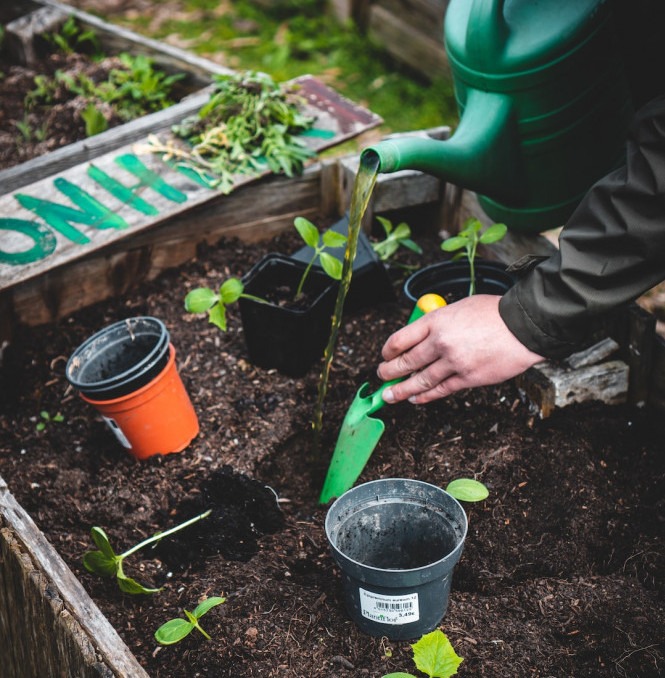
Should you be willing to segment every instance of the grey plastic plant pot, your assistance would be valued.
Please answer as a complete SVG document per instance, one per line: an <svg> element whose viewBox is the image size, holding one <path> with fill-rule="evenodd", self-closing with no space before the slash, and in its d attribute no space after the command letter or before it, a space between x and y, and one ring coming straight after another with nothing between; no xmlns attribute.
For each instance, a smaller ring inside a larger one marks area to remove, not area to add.
<svg viewBox="0 0 665 678"><path fill-rule="evenodd" d="M425 482L407 479L382 479L359 485L346 492L331 505L325 520L325 529L334 559L342 573L345 605L351 618L362 632L378 637L384 636L392 640L405 640L417 638L435 629L444 616L448 605L453 570L461 555L467 532L467 517L460 503L443 489Z"/></svg>
<svg viewBox="0 0 665 678"><path fill-rule="evenodd" d="M163 371L169 360L170 335L163 322L156 318L147 316L140 316L119 321L110 325L91 336L73 352L67 363L65 373L70 384L85 396L96 401L111 400L132 393L150 382Z"/></svg>

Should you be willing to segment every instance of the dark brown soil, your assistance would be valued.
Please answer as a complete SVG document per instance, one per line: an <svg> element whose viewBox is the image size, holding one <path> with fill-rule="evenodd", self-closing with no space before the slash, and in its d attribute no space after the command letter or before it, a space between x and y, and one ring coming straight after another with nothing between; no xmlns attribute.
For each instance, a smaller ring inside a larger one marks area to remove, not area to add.
<svg viewBox="0 0 665 678"><path fill-rule="evenodd" d="M151 676L277 677L304 678L379 677L392 671L415 671L409 644L360 634L344 610L339 574L330 555L323 528L326 508L316 502L344 412L364 380L376 384L374 374L382 342L408 317L409 308L400 300L349 313L343 322L326 402L321 460L313 457L310 435L319 372L316 366L301 380L253 367L247 355L237 308L230 308L227 334L182 310L187 290L241 274L266 251L293 252L295 240L285 237L252 247L228 241L205 251L195 261L122 298L96 305L52 326L22 331L5 353L0 381L0 474L64 558ZM571 407L541 421L510 384L468 392L420 408L406 404L382 409L387 429L360 480L407 476L443 486L456 477L474 476L490 487L489 499L467 507L470 527L462 559L455 570L450 605L441 627L464 660L458 675L488 677L655 677L663 674L665 625L663 531L665 516L662 416L649 411L592 404ZM163 319L170 331L182 377L200 419L201 433L183 453L138 463L121 448L93 409L69 389L64 374L65 360L86 337L118 319L147 314ZM114 582L91 575L82 567L82 554L92 546L88 531L94 524L105 529L118 551L207 507L214 510L209 522L127 559L127 573L144 583L165 587L156 595L132 597L120 592ZM152 637L156 627L210 595L226 595L227 602L208 613L202 622L212 641L194 633L178 645L160 648ZM42 409L65 417L39 433L35 427ZM429 258L438 256L431 242Z"/></svg>

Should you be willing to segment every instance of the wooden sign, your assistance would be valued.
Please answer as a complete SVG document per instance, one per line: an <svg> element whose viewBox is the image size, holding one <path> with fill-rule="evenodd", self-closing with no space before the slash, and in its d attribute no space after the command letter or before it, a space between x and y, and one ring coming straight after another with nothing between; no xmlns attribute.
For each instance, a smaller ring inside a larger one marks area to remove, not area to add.
<svg viewBox="0 0 665 678"><path fill-rule="evenodd" d="M150 229L196 207L220 198L219 190L204 184L192 174L169 164L159 155L145 152L146 142L133 143L18 189L0 197L0 293L138 233ZM303 112L315 119L313 127L300 137L315 152L340 143L382 123L378 116L346 99L310 75L295 80L306 103ZM238 176L233 188L258 180L256 176Z"/></svg>

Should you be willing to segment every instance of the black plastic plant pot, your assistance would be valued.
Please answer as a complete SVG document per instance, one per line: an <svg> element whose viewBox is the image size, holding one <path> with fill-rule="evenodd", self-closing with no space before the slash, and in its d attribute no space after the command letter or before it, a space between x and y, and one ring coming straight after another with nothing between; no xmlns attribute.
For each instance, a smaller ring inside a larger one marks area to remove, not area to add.
<svg viewBox="0 0 665 678"><path fill-rule="evenodd" d="M470 284L469 264L466 260L456 261L445 260L423 268L409 276L405 282L403 290L406 297L411 303L415 303L424 293L436 293L442 296L450 303L468 296ZM499 262L477 259L475 263L476 287L476 294L487 294L502 295L510 289L516 280L506 269L505 265Z"/></svg>
<svg viewBox="0 0 665 678"><path fill-rule="evenodd" d="M67 363L65 373L69 383L83 395L95 401L111 400L132 393L150 382L163 371L169 360L169 348L170 336L163 322L154 317L144 316L119 321L103 329L90 337L73 352Z"/></svg>
<svg viewBox="0 0 665 678"><path fill-rule="evenodd" d="M305 289L306 304L292 304L298 284L306 267L304 263L278 253L270 253L259 261L243 278L246 293L271 301L267 304L241 297L239 304L246 345L251 362L260 367L277 370L287 376L301 377L322 357L330 333L332 316L339 284L320 271L311 270L306 280ZM276 291L284 290L287 301L282 305L272 302Z"/></svg>
<svg viewBox="0 0 665 678"><path fill-rule="evenodd" d="M453 570L461 555L467 531L467 517L460 503L441 488L421 481L406 479L383 479L356 486L337 499L328 511L324 525L333 556L342 573L345 604L351 618L362 632L378 637L384 636L392 640L405 640L417 638L435 629L446 613L450 593Z"/></svg>
<svg viewBox="0 0 665 678"><path fill-rule="evenodd" d="M361 231L358 236L357 250L353 265L351 284L345 302L345 310L353 311L381 303L395 301L395 293L386 268L374 251L368 238L365 233ZM310 246L305 246L290 256L297 261L309 263L315 251ZM329 229L348 236L349 217L348 214ZM345 247L330 249L329 253L342 260L345 252ZM318 271L322 270L317 260L314 264Z"/></svg>

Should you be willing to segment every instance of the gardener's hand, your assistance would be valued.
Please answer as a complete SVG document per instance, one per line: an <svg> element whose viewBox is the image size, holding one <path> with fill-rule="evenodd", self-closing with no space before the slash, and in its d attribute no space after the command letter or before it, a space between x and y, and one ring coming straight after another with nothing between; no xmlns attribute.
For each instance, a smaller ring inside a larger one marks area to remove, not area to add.
<svg viewBox="0 0 665 678"><path fill-rule="evenodd" d="M382 353L384 361L378 367L378 376L385 381L412 375L383 392L384 402L395 403L406 399L415 404L423 404L449 395L463 389L499 383L518 375L544 359L524 346L510 331L501 318L498 307L500 297L496 295L474 295L429 313L391 335L383 347Z"/></svg>

